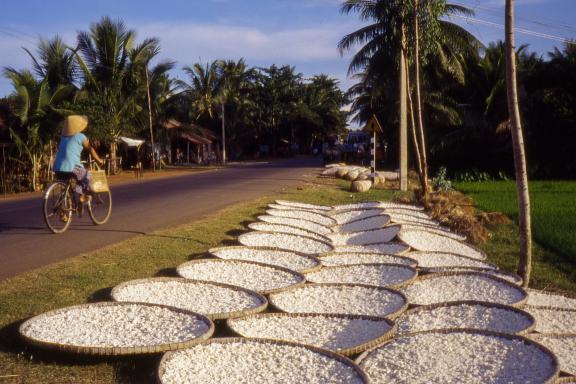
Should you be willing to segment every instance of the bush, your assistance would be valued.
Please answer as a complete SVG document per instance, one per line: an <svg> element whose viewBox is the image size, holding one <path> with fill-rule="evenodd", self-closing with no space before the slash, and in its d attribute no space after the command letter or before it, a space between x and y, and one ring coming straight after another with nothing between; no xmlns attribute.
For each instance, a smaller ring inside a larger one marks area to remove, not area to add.
<svg viewBox="0 0 576 384"><path fill-rule="evenodd" d="M447 171L446 167L442 166L439 170L436 176L432 180L432 186L434 190L439 191L449 191L453 189L452 186L451 182L447 177Z"/></svg>

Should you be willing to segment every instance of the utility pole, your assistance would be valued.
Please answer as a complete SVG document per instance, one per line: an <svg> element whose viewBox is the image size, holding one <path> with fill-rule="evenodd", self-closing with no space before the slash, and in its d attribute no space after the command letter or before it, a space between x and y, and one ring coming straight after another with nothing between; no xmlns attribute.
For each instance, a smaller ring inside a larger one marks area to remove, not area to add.
<svg viewBox="0 0 576 384"><path fill-rule="evenodd" d="M225 128L225 106L223 102L222 105L222 132L222 162L224 166L226 163L226 147Z"/></svg>

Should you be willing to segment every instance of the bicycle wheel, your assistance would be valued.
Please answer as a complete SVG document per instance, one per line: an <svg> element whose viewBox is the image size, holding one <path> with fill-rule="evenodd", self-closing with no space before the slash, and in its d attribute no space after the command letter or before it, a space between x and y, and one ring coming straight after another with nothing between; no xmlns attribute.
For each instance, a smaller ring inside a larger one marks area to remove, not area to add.
<svg viewBox="0 0 576 384"><path fill-rule="evenodd" d="M67 184L63 182L53 182L46 191L43 196L43 214L44 220L49 229L54 233L63 233L69 226L72 219L72 197Z"/></svg>
<svg viewBox="0 0 576 384"><path fill-rule="evenodd" d="M111 214L112 206L112 202L111 191L106 191L108 192L91 193L91 198L88 203L88 212L90 217L94 224L99 225L103 224L107 222Z"/></svg>

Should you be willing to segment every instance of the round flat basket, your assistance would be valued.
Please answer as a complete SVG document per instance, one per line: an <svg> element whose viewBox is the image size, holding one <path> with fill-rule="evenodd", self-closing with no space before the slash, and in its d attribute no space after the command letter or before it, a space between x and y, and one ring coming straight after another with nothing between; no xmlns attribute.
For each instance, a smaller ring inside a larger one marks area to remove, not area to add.
<svg viewBox="0 0 576 384"><path fill-rule="evenodd" d="M273 224L288 225L295 227L300 228L313 232L317 234L324 235L329 234L333 232L331 228L325 226L308 220L292 218L276 216L268 215L261 215L256 218L260 221Z"/></svg>
<svg viewBox="0 0 576 384"><path fill-rule="evenodd" d="M455 240L446 236L421 230L406 230L402 229L398 235L398 238L416 250L422 251L455 253L458 254L481 260L485 260L487 257L483 251L466 243Z"/></svg>
<svg viewBox="0 0 576 384"><path fill-rule="evenodd" d="M379 208L383 209L396 208L408 209L418 211L424 210L423 206L418 206L409 204L399 203L387 201L368 201L366 202L349 204L343 205L339 205L333 206L333 211L342 211L364 209Z"/></svg>
<svg viewBox="0 0 576 384"><path fill-rule="evenodd" d="M417 251L411 252L405 255L417 261L419 269L424 272L428 272L432 271L437 272L445 268L460 267L470 267L490 269L499 269L496 265L488 262L468 257L453 253L441 252L434 252Z"/></svg>
<svg viewBox="0 0 576 384"><path fill-rule="evenodd" d="M205 259L190 261L182 264L177 267L177 274L185 278L195 280L210 281L238 286L263 294L268 294L299 286L305 284L305 279L303 275L291 270L267 264L238 260Z"/></svg>
<svg viewBox="0 0 576 384"><path fill-rule="evenodd" d="M314 283L356 284L360 284L384 287L393 287L411 282L417 277L418 273L415 268L409 266L394 264L375 263L373 264L353 264L329 267L325 267L317 271L309 273L305 275L307 281Z"/></svg>
<svg viewBox="0 0 576 384"><path fill-rule="evenodd" d="M398 291L388 288L356 284L326 284L309 284L279 293L271 294L269 300L270 304L281 311L289 313L311 313L364 315L382 317L393 319L406 310L408 303L405 296Z"/></svg>
<svg viewBox="0 0 576 384"><path fill-rule="evenodd" d="M478 301L462 301L434 304L413 308L403 313L396 321L398 334L405 334L440 329L473 329L512 334L524 334L529 332L534 328L535 320L530 314L514 307Z"/></svg>
<svg viewBox="0 0 576 384"><path fill-rule="evenodd" d="M282 206L295 207L295 208L310 209L324 211L331 211L332 207L330 206L318 205L299 202L294 201L280 200L276 200L275 203Z"/></svg>
<svg viewBox="0 0 576 384"><path fill-rule="evenodd" d="M34 317L24 322L19 328L20 335L27 343L46 349L89 355L127 355L152 354L189 347L212 336L215 325L206 317L193 312L167 306L139 303L100 302L57 309Z"/></svg>
<svg viewBox="0 0 576 384"><path fill-rule="evenodd" d="M327 236L318 234L308 230L296 227L289 225L280 224L276 224L260 222L249 223L248 228L255 231L275 233L284 233L291 234L308 237L323 242L330 243L331 239Z"/></svg>
<svg viewBox="0 0 576 384"><path fill-rule="evenodd" d="M527 305L522 308L524 310L532 315L536 320L536 325L534 329L535 332L550 334L576 334L576 310L552 307L533 307Z"/></svg>
<svg viewBox="0 0 576 384"><path fill-rule="evenodd" d="M332 213L331 216L336 222L340 226L371 217L381 215L385 215L385 211L382 209L362 209L358 210L348 210L350 211Z"/></svg>
<svg viewBox="0 0 576 384"><path fill-rule="evenodd" d="M508 305L517 307L523 305L527 297L527 293L521 288L507 281L487 274L474 272L449 272L445 273L438 273L421 276L413 282L398 289L405 294L411 305L427 305L445 302L462 301L482 301L492 303Z"/></svg>
<svg viewBox="0 0 576 384"><path fill-rule="evenodd" d="M301 273L305 273L315 271L322 267L320 260L313 256L296 252L283 250L276 248L237 246L229 246L225 247L210 248L209 253L218 258L228 260L232 259L250 261L273 265L289 269Z"/></svg>
<svg viewBox="0 0 576 384"><path fill-rule="evenodd" d="M417 260L404 256L383 254L371 253L338 253L332 252L321 255L318 258L323 266L332 266L356 264L368 264L381 263L405 265L416 268L418 264Z"/></svg>
<svg viewBox="0 0 576 384"><path fill-rule="evenodd" d="M546 348L522 336L468 329L445 329L414 333L397 337L363 353L356 361L366 373L373 384L386 383L481 383L486 384L507 383L514 384L537 383L554 383L558 376L559 371L557 358Z"/></svg>
<svg viewBox="0 0 576 384"><path fill-rule="evenodd" d="M332 251L334 247L328 242L326 242L309 237L285 233L263 232L252 232L248 233L244 233L238 237L238 242L246 246L261 246L278 248L311 255L315 255Z"/></svg>
<svg viewBox="0 0 576 384"><path fill-rule="evenodd" d="M122 283L113 288L111 295L112 299L119 302L140 302L165 305L199 313L213 320L224 319L239 317L264 311L268 305L267 299L263 296L247 289L226 284L180 278L159 277L135 280Z"/></svg>
<svg viewBox="0 0 576 384"><path fill-rule="evenodd" d="M458 272L474 272L483 273L503 279L512 283L516 285L521 286L523 281L521 277L515 274L489 268L465 267L437 267L433 268L429 268L427 272L432 273Z"/></svg>
<svg viewBox="0 0 576 384"><path fill-rule="evenodd" d="M385 226L390 223L390 216L383 214L373 216L366 218L357 220L346 224L340 225L333 227L334 231L338 233L350 233L361 232L381 228Z"/></svg>
<svg viewBox="0 0 576 384"><path fill-rule="evenodd" d="M308 220L324 226L331 227L338 223L331 217L326 214L323 214L302 210L293 209L289 210L269 209L265 211L267 215L292 218Z"/></svg>
<svg viewBox="0 0 576 384"><path fill-rule="evenodd" d="M365 245L361 245L339 246L334 248L334 253L374 253L381 254L402 255L406 254L410 250L409 246L403 243L397 242L388 242L386 243L382 243Z"/></svg>
<svg viewBox="0 0 576 384"><path fill-rule="evenodd" d="M227 321L228 328L243 337L273 339L301 343L329 350L347 356L358 354L391 338L395 332L395 326L392 321L382 317L334 314L301 314L279 313L266 313Z"/></svg>
<svg viewBox="0 0 576 384"><path fill-rule="evenodd" d="M403 229L408 230L419 230L428 232L439 235L445 236L458 241L466 241L466 236L461 234L450 231L449 229L442 226L436 225L432 226L424 224L418 223L402 222L404 223L400 223Z"/></svg>
<svg viewBox="0 0 576 384"><path fill-rule="evenodd" d="M386 210L385 213L389 215L393 223L402 224L410 224L414 226L419 225L429 227L437 227L435 228L441 227L439 223L427 217L427 218L412 215L406 213L394 212L390 210Z"/></svg>
<svg viewBox="0 0 576 384"><path fill-rule="evenodd" d="M565 334L531 334L526 336L549 349L555 354L559 361L560 370L567 374L576 376L576 354L574 353L576 350L576 335L574 334L569 335Z"/></svg>
<svg viewBox="0 0 576 384"><path fill-rule="evenodd" d="M354 245L365 245L389 242L394 239L400 230L400 225L393 225L377 229L351 233L337 233L326 235L331 240L333 245L337 246Z"/></svg>
<svg viewBox="0 0 576 384"><path fill-rule="evenodd" d="M311 208L297 207L288 206L274 203L267 204L267 208L271 209L286 210L294 210L310 212L312 213L325 214L329 212L328 210Z"/></svg>
<svg viewBox="0 0 576 384"><path fill-rule="evenodd" d="M528 295L528 299L526 304L535 307L555 307L559 308L572 309L576 310L576 298L568 297L554 292L550 292L539 290L531 289L527 289Z"/></svg>
<svg viewBox="0 0 576 384"><path fill-rule="evenodd" d="M160 363L158 374L161 384L198 383L216 383L225 384L242 383L266 384L281 381L285 383L302 383L319 384L328 383L357 384L369 382L366 376L356 364L344 356L312 346L268 339L221 338L208 341L186 350L165 354Z"/></svg>
<svg viewBox="0 0 576 384"><path fill-rule="evenodd" d="M430 221L434 220L426 213L422 211L418 211L411 209L407 209L399 207L387 207L389 208L385 208L386 213L392 215L405 215L416 218Z"/></svg>
<svg viewBox="0 0 576 384"><path fill-rule="evenodd" d="M560 377L556 380L555 384L574 383L576 383L576 376L566 376L564 377Z"/></svg>

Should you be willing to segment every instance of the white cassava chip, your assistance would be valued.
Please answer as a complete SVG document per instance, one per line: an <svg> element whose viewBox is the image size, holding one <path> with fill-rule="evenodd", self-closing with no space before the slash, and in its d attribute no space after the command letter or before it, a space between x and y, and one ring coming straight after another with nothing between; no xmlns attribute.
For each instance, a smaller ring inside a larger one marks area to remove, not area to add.
<svg viewBox="0 0 576 384"><path fill-rule="evenodd" d="M259 232L244 233L238 237L238 241L243 245L256 247L260 246L278 248L312 255L324 253L332 251L333 247L329 243L308 237L298 235L281 233Z"/></svg>
<svg viewBox="0 0 576 384"><path fill-rule="evenodd" d="M257 217L258 220L269 223L275 224L288 225L299 228L305 229L318 234L324 235L334 232L330 228L320 224L307 220L276 216L266 215L262 215Z"/></svg>
<svg viewBox="0 0 576 384"><path fill-rule="evenodd" d="M405 310L407 302L404 296L397 291L380 287L344 284L308 284L301 287L270 295L270 303L282 311L290 313L333 313L387 317L392 317Z"/></svg>
<svg viewBox="0 0 576 384"><path fill-rule="evenodd" d="M557 335L535 334L531 334L526 336L551 350L559 360L560 370L568 374L576 376L576 335Z"/></svg>
<svg viewBox="0 0 576 384"><path fill-rule="evenodd" d="M365 231L382 228L390 222L390 216L382 214L354 221L346 224L340 225L333 227L335 232L344 233L348 233Z"/></svg>
<svg viewBox="0 0 576 384"><path fill-rule="evenodd" d="M338 384L358 384L367 382L363 373L349 360L321 349L303 345L265 339L229 339L223 338L204 343L185 350L169 353L164 356L160 364L159 371L160 382L164 384L205 383L233 384L242 383L264 384L275 383L298 384L302 383L319 384L329 383Z"/></svg>
<svg viewBox="0 0 576 384"><path fill-rule="evenodd" d="M417 275L417 271L413 268L408 266L393 264L360 264L356 265L348 265L329 267L325 267L318 271L307 273L305 276L307 281L317 283L333 283L356 284L361 284L385 287L392 287L413 280Z"/></svg>
<svg viewBox="0 0 576 384"><path fill-rule="evenodd" d="M543 349L537 344L518 336L499 334L485 334L480 331L464 330L449 332L435 331L405 335L395 338L379 347L364 354L357 360L373 384L404 383L483 384L522 384L551 383L557 375L557 362L551 353Z"/></svg>
<svg viewBox="0 0 576 384"><path fill-rule="evenodd" d="M363 245L338 246L334 248L334 252L339 253L374 253L387 254L400 255L405 253L409 251L410 247L404 243L394 242L389 242L387 243L383 243Z"/></svg>
<svg viewBox="0 0 576 384"><path fill-rule="evenodd" d="M532 289L527 289L528 295L528 299L526 304L531 306L538 307L555 307L559 308L572 309L576 310L576 298L572 298L562 295L556 293Z"/></svg>
<svg viewBox="0 0 576 384"><path fill-rule="evenodd" d="M396 225L386 227L367 231L350 233L337 233L326 235L331 240L333 245L337 246L350 245L363 245L380 243L389 242L394 239L400 230L400 226Z"/></svg>
<svg viewBox="0 0 576 384"><path fill-rule="evenodd" d="M380 215L384 215L386 213L381 209L365 209L361 210L355 210L347 211L339 213L334 213L331 217L335 220L337 224L342 225L354 222L355 221L371 217Z"/></svg>
<svg viewBox="0 0 576 384"><path fill-rule="evenodd" d="M330 242L332 240L324 235L320 235L308 230L288 225L266 223L264 222L256 222L248 225L248 228L252 230L265 232L282 233L294 234L296 235L309 237L318 240L326 242Z"/></svg>
<svg viewBox="0 0 576 384"><path fill-rule="evenodd" d="M267 305L267 300L262 296L249 290L229 285L203 281L196 281L180 278L151 278L125 282L117 286L112 290L111 295L114 300L122 302L139 302L165 305L200 313L212 319L218 319L234 317L245 314L263 311Z"/></svg>
<svg viewBox="0 0 576 384"><path fill-rule="evenodd" d="M184 278L196 280L210 281L238 286L261 293L267 293L283 289L292 286L303 284L305 280L301 274L284 268L266 264L237 260L206 259L187 262L182 264L177 267L177 273Z"/></svg>
<svg viewBox="0 0 576 384"><path fill-rule="evenodd" d="M265 338L295 342L311 345L344 354L346 350L355 349L355 353L360 352L363 345L368 345L378 339L389 337L393 327L392 323L384 318L346 315L322 314L297 314L275 313L247 317L228 321L227 325L235 332L244 337L257 338Z"/></svg>
<svg viewBox="0 0 576 384"><path fill-rule="evenodd" d="M273 248L236 246L228 247L213 248L208 251L213 255L222 259L232 259L241 260L264 263L290 269L300 273L317 269L320 265L320 261L315 257L291 251L287 251Z"/></svg>
<svg viewBox="0 0 576 384"><path fill-rule="evenodd" d="M417 267L417 261L408 257L393 255L370 253L327 253L318 258L323 266L332 266L356 264L366 264L383 263L405 265L413 267Z"/></svg>
<svg viewBox="0 0 576 384"><path fill-rule="evenodd" d="M524 311L511 307L480 302L465 301L418 307L404 313L395 321L397 325L399 334L406 334L437 329L458 328L478 329L487 331L516 334L525 332L531 328L535 322L533 317Z"/></svg>
<svg viewBox="0 0 576 384"><path fill-rule="evenodd" d="M407 297L410 303L416 305L426 305L447 302L471 300L510 305L519 305L525 301L527 295L525 291L513 284L486 274L478 273L458 273L434 274L422 277L400 289Z"/></svg>
<svg viewBox="0 0 576 384"><path fill-rule="evenodd" d="M452 253L442 252L436 252L416 251L407 253L405 256L417 260L419 269L426 270L436 268L461 267L474 267L492 269L497 269L496 265L480 260Z"/></svg>
<svg viewBox="0 0 576 384"><path fill-rule="evenodd" d="M268 215L298 219L302 219L310 221L329 227L337 224L334 219L326 215L318 213L302 210L293 209L291 210L269 209L265 211L267 215Z"/></svg>
<svg viewBox="0 0 576 384"><path fill-rule="evenodd" d="M207 339L213 332L213 324L204 316L174 308L148 304L130 303L103 302L86 304L59 309L42 314L24 322L19 329L20 334L27 340L48 348L54 348L56 344L64 350L97 354L111 354L115 348L125 348L125 354L138 353L137 349L147 347L165 347L164 351L175 348L166 347L167 344L183 343L197 339Z"/></svg>
<svg viewBox="0 0 576 384"><path fill-rule="evenodd" d="M535 332L552 334L556 333L561 334L576 334L576 310L556 308L537 307L527 306L522 309L524 310L532 315L536 320Z"/></svg>
<svg viewBox="0 0 576 384"><path fill-rule="evenodd" d="M486 256L484 252L470 245L445 236L421 230L406 230L402 229L398 235L401 240L416 250L432 252L445 252L458 254L481 260L485 260Z"/></svg>

